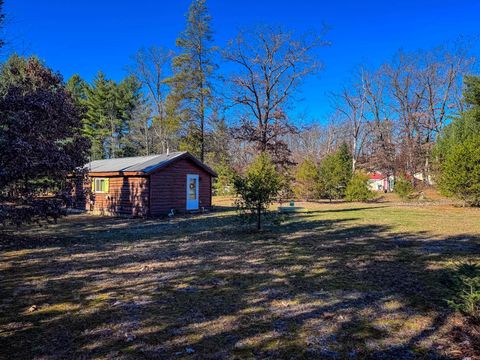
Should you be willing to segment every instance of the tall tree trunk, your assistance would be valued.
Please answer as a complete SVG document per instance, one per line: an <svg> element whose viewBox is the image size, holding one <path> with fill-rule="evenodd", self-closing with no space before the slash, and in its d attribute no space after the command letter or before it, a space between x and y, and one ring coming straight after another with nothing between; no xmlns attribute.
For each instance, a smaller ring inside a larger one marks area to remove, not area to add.
<svg viewBox="0 0 480 360"><path fill-rule="evenodd" d="M357 142L357 138L355 135L353 138L352 159L352 172L355 173L356 168L356 164L357 158L356 160L357 152L356 154Z"/></svg>
<svg viewBox="0 0 480 360"><path fill-rule="evenodd" d="M261 230L261 207L259 206L257 206L257 230Z"/></svg>
<svg viewBox="0 0 480 360"><path fill-rule="evenodd" d="M205 151L204 136L205 115L205 102L203 92L203 83L202 86L200 90L201 92L201 96L200 101L201 99L200 106L200 139L201 143L200 156L202 162L204 162Z"/></svg>
<svg viewBox="0 0 480 360"><path fill-rule="evenodd" d="M111 121L111 135L110 152L110 156L111 158L115 158L115 146L114 129L114 124L112 120Z"/></svg>
<svg viewBox="0 0 480 360"><path fill-rule="evenodd" d="M423 180L424 184L429 185L430 185L429 180L430 167L429 160L429 152L427 152L425 159L423 173Z"/></svg>

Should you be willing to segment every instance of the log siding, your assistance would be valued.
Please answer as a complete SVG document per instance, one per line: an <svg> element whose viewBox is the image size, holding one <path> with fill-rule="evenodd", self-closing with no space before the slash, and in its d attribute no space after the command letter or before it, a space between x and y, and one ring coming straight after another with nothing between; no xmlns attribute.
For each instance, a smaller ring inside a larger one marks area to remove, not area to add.
<svg viewBox="0 0 480 360"><path fill-rule="evenodd" d="M212 204L212 175L194 161L188 158L182 158L168 165L149 174L141 173L134 173L106 172L90 173L86 182L77 182L74 186L73 197L74 207L102 215L120 215L137 217L158 216L167 215L173 208L177 214L186 212L187 192L187 175L194 174L199 176L198 188L199 202L199 210L210 208ZM94 178L109 178L108 192L101 192L93 193L91 185Z"/></svg>
<svg viewBox="0 0 480 360"><path fill-rule="evenodd" d="M138 217L148 216L149 210L149 180L148 176L114 176L108 177L109 181L109 186L108 191L104 193L91 191L91 180L98 177L104 178L106 176L97 176L97 174L92 174L89 182L85 184L85 191L88 193L85 206L87 210L104 215L124 215Z"/></svg>
<svg viewBox="0 0 480 360"><path fill-rule="evenodd" d="M157 172L150 175L150 212L152 216L157 216L167 214L173 209L177 212L186 212L186 196L187 174L195 174L199 175L199 209L211 207L211 175L193 162L188 159L182 159Z"/></svg>

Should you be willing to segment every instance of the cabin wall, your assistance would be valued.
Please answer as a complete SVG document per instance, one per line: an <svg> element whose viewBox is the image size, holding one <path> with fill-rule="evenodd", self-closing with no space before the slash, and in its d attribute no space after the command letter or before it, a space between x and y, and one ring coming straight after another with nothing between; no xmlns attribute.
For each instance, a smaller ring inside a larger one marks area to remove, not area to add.
<svg viewBox="0 0 480 360"><path fill-rule="evenodd" d="M108 192L104 193L97 192L93 193L91 190L91 179L96 177L94 176L89 178L89 181L84 184L85 193L87 194L84 201L85 209L97 214L114 215L141 216L149 216L149 181L148 177L113 176L111 177L97 176L100 178L109 178L109 187ZM81 200L77 202L81 205Z"/></svg>
<svg viewBox="0 0 480 360"><path fill-rule="evenodd" d="M182 159L150 175L150 200L151 206L150 210L152 216L156 216L168 214L171 208L178 212L182 212L186 211L186 196L187 174L199 174L199 208L207 208L211 207L211 175L193 162L187 159Z"/></svg>

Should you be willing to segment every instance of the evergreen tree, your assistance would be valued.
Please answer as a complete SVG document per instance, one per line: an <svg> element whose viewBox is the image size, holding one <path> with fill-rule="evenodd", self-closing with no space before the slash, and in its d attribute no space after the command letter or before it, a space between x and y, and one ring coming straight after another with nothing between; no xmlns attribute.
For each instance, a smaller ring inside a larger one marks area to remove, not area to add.
<svg viewBox="0 0 480 360"><path fill-rule="evenodd" d="M480 77L476 76L467 76L464 80L464 101L466 105L466 111L463 112L460 117L455 118L444 130L437 143L435 155L441 161L443 157L448 154L449 149L454 148L455 145L475 136L480 135Z"/></svg>
<svg viewBox="0 0 480 360"><path fill-rule="evenodd" d="M234 194L234 188L235 172L229 164L225 162L215 164L214 169L218 175L214 180L214 185L213 183L214 190L214 194L218 196L225 196Z"/></svg>
<svg viewBox="0 0 480 360"><path fill-rule="evenodd" d="M331 200L334 199L340 199L344 197L346 188L352 176L352 158L347 146L344 142L335 153L327 155L323 160L320 165L319 189L322 196Z"/></svg>
<svg viewBox="0 0 480 360"><path fill-rule="evenodd" d="M353 175L345 190L345 200L350 201L359 201L364 202L369 200L373 198L374 194L368 187L368 176L362 173L357 171Z"/></svg>
<svg viewBox="0 0 480 360"><path fill-rule="evenodd" d="M69 90L77 106L82 107L83 107L83 104L86 99L86 90L88 86L88 84L77 74L75 74L67 81L66 86L67 90Z"/></svg>
<svg viewBox="0 0 480 360"><path fill-rule="evenodd" d="M443 133L438 142L435 153L437 161L439 175L438 180L440 190L446 195L459 198L466 204L471 205L480 206L480 87L480 77L469 76L465 78L464 98L467 108L461 115L449 124Z"/></svg>
<svg viewBox="0 0 480 360"><path fill-rule="evenodd" d="M217 112L214 112L210 120L212 128L206 135L208 147L206 147L205 160L207 163L214 167L218 164L231 164L230 143L231 139L230 130L226 122L224 117L219 117Z"/></svg>
<svg viewBox="0 0 480 360"><path fill-rule="evenodd" d="M135 112L141 101L140 85L134 77L130 76L126 78L118 84L112 80L107 79L103 73L99 72L91 85L85 88L85 99L80 101L85 106L84 125L84 134L90 140L92 145L91 152L91 159L113 158L124 156L124 153L132 152L128 147L128 137L129 129L134 118Z"/></svg>
<svg viewBox="0 0 480 360"><path fill-rule="evenodd" d="M440 188L444 194L461 199L465 204L475 206L480 206L480 135L476 135L461 143L455 144L449 151L442 165L442 174L440 184Z"/></svg>
<svg viewBox="0 0 480 360"><path fill-rule="evenodd" d="M299 199L311 200L317 198L319 194L318 193L319 171L317 166L312 160L307 158L297 167L295 174L295 183L293 188L295 196Z"/></svg>
<svg viewBox="0 0 480 360"><path fill-rule="evenodd" d="M180 144L182 148L190 151L204 161L205 157L205 139L207 111L212 101L212 76L215 66L213 59L215 49L212 45L213 37L210 25L211 19L207 9L205 0L193 0L188 11L186 29L181 33L176 42L177 47L181 48L181 53L173 59L174 76L168 81L172 87L172 95L176 100L172 102L177 105L176 111L181 118L184 126L183 140Z"/></svg>
<svg viewBox="0 0 480 360"><path fill-rule="evenodd" d="M86 97L83 103L86 109L85 116L83 122L84 126L83 129L84 135L91 141L91 149L90 154L91 160L102 159L108 157L105 148L106 140L109 133L109 110L112 106L113 102L112 93L112 82L108 80L102 72L98 72L91 85L86 87Z"/></svg>
<svg viewBox="0 0 480 360"><path fill-rule="evenodd" d="M116 102L115 102L118 120L116 124L115 133L113 137L118 157L133 155L138 155L140 150L137 148L133 147L129 137L132 127L137 126L134 124L139 118L135 116L141 108L144 103L141 91L141 85L134 76L128 76L117 85L115 90Z"/></svg>
<svg viewBox="0 0 480 360"><path fill-rule="evenodd" d="M210 121L212 128L206 135L208 147L206 147L205 161L217 172L218 176L214 181L215 195L229 195L233 194L234 190L233 184L235 175L232 164L232 157L230 147L230 143L231 139L230 134L230 130L226 122L224 117L219 117L217 111L213 111Z"/></svg>
<svg viewBox="0 0 480 360"><path fill-rule="evenodd" d="M250 216L251 218L255 218L257 223L257 229L261 230L261 220L262 214L266 212L269 206L274 200L280 189L282 180L280 175L268 154L264 152L257 156L247 169L245 176L237 176L234 181L235 190L238 196L237 205L240 212Z"/></svg>
<svg viewBox="0 0 480 360"><path fill-rule="evenodd" d="M395 181L394 190L399 196L402 200L407 200L409 197L414 191L415 190L413 185L411 184L413 183L403 176L398 176Z"/></svg>

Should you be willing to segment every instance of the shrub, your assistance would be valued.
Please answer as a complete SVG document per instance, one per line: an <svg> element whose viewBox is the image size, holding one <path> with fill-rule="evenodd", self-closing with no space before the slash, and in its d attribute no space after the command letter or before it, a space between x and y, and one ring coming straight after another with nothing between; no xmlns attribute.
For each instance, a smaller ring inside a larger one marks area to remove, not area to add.
<svg viewBox="0 0 480 360"><path fill-rule="evenodd" d="M374 196L373 192L369 189L368 184L368 177L364 174L356 172L353 176L347 186L345 193L345 200L350 201L361 201L365 202L373 198Z"/></svg>
<svg viewBox="0 0 480 360"><path fill-rule="evenodd" d="M480 134L463 142L452 145L445 157L441 167L441 174L439 180L439 185L440 189L445 195L455 197L461 199L466 204L476 206L480 206Z"/></svg>
<svg viewBox="0 0 480 360"><path fill-rule="evenodd" d="M403 177L400 177L396 179L394 187L394 191L400 196L400 198L404 200L408 198L408 196L412 194L414 192L414 188L410 181Z"/></svg>
<svg viewBox="0 0 480 360"><path fill-rule="evenodd" d="M451 280L451 287L455 294L453 298L447 301L450 306L470 317L476 321L480 321L480 266L474 263L467 262L457 265Z"/></svg>
<svg viewBox="0 0 480 360"><path fill-rule="evenodd" d="M318 188L321 197L325 197L331 200L334 199L340 199L344 197L347 185L352 176L352 158L346 144L343 144L336 152L326 156L322 161L319 168L319 175Z"/></svg>
<svg viewBox="0 0 480 360"><path fill-rule="evenodd" d="M277 195L277 201L281 204L289 201L293 198L295 197L294 192L293 183L294 179L292 175L287 171L285 171L281 176L279 189Z"/></svg>
<svg viewBox="0 0 480 360"><path fill-rule="evenodd" d="M257 230L261 229L261 218L263 213L265 213L269 205L273 202L281 188L282 182L281 176L277 171L268 154L263 153L256 157L247 170L245 176L237 176L234 181L235 190L238 196L236 203L238 209L240 213L257 220Z"/></svg>
<svg viewBox="0 0 480 360"><path fill-rule="evenodd" d="M318 195L318 188L319 174L318 169L315 163L311 160L307 158L298 166L295 172L295 182L293 190L295 195L297 199L301 199L310 200L316 198Z"/></svg>

